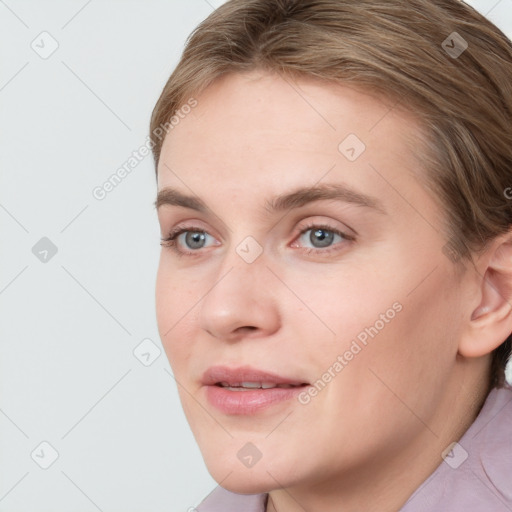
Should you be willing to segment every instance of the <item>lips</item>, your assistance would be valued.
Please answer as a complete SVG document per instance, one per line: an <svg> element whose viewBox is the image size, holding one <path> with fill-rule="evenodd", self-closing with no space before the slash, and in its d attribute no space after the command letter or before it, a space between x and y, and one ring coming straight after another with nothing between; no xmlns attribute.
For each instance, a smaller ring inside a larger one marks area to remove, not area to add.
<svg viewBox="0 0 512 512"><path fill-rule="evenodd" d="M203 374L202 384L207 386L216 385L223 387L254 389L268 389L276 387L284 388L297 387L307 385L308 383L298 379L281 376L270 372L255 369L249 366L230 368L226 366L212 366Z"/></svg>
<svg viewBox="0 0 512 512"><path fill-rule="evenodd" d="M286 405L296 403L291 400L302 392L304 387L310 385L300 379L282 376L271 372L258 370L248 366L233 368L222 366L215 366L208 369L203 376L202 382L206 400L213 406L226 415L251 415L261 413L265 410L270 409L276 412Z"/></svg>
<svg viewBox="0 0 512 512"><path fill-rule="evenodd" d="M240 391L254 389L262 389L283 388L287 388L300 387L300 385L286 384L278 384L270 382L247 382L235 383L231 384L228 382L222 382L214 385L219 385L220 387L228 389L234 391Z"/></svg>

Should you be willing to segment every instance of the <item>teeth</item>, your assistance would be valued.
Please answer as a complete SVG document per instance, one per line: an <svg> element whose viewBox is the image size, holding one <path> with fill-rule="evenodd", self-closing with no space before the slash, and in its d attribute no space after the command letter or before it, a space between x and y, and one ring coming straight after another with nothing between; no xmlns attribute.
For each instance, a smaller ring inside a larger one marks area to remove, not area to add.
<svg viewBox="0 0 512 512"><path fill-rule="evenodd" d="M296 385L288 384L278 384L267 382L249 382L233 383L232 385L227 382L221 382L220 385L225 388L229 388L230 390L249 389L269 389L278 387L279 388L288 388L297 387Z"/></svg>
<svg viewBox="0 0 512 512"><path fill-rule="evenodd" d="M257 388L261 388L262 386L262 384L261 383L253 382L242 382L241 385L241 387L254 389Z"/></svg>

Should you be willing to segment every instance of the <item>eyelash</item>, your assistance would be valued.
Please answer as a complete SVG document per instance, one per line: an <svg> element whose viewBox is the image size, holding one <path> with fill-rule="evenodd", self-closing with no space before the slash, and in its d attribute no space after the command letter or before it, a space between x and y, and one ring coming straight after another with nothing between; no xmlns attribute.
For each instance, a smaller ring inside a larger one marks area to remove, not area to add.
<svg viewBox="0 0 512 512"><path fill-rule="evenodd" d="M166 238L162 238L160 245L163 247L170 248L178 257L187 256L195 257L200 255L200 249L194 251L177 249L177 239L179 235L186 232L199 233L206 233L206 231L190 226L179 226L172 230ZM296 239L300 238L306 232L313 229L320 229L339 235L347 241L354 241L355 237L347 234L328 225L312 223L304 227L297 236ZM329 253L338 250L331 247L325 249L315 248L300 248L301 251L307 254L316 253Z"/></svg>

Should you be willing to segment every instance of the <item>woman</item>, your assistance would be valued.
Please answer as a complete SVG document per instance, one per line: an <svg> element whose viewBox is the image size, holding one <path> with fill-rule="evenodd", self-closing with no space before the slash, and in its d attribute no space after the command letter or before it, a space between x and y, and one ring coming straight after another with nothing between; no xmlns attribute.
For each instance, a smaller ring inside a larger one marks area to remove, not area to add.
<svg viewBox="0 0 512 512"><path fill-rule="evenodd" d="M151 130L158 184L157 212L163 238L156 290L158 326L178 387L183 408L209 471L220 486L197 507L200 512L235 511L503 511L512 509L512 387L505 381L505 367L512 347L512 44L492 23L458 0L296 0L231 0L215 11L194 31L152 114Z"/></svg>

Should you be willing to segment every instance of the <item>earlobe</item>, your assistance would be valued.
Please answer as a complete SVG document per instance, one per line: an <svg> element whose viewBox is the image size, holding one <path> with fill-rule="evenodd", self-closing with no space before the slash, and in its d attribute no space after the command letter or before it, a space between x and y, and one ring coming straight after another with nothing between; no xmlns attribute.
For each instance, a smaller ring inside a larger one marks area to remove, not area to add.
<svg viewBox="0 0 512 512"><path fill-rule="evenodd" d="M482 277L479 281L480 285L479 292L481 299L479 304L471 313L470 320L465 333L459 344L459 354L465 357L480 357L490 353L505 341L512 331L512 232L505 236L499 237L491 247L480 259L481 266L476 267L478 272L483 271Z"/></svg>

